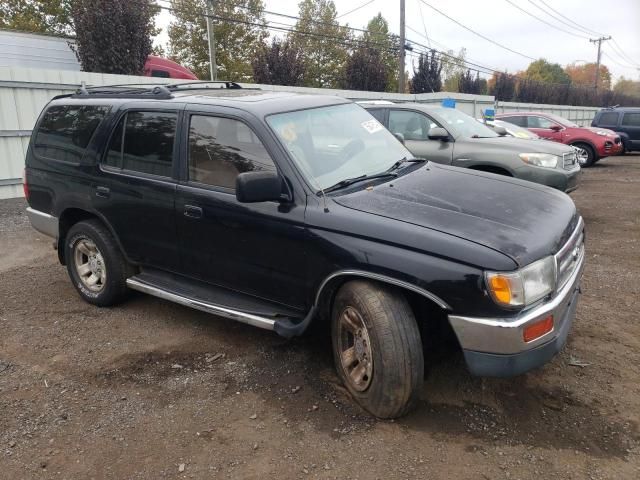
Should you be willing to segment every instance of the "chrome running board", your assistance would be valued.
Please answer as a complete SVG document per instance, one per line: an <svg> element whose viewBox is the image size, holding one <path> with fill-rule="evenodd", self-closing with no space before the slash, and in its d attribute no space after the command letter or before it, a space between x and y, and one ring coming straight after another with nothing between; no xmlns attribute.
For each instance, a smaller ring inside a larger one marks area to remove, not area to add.
<svg viewBox="0 0 640 480"><path fill-rule="evenodd" d="M198 300L174 293L138 280L133 277L126 280L128 288L135 290L163 299L185 306L198 310L227 318L256 327L274 331L276 320L236 310L223 306Z"/></svg>

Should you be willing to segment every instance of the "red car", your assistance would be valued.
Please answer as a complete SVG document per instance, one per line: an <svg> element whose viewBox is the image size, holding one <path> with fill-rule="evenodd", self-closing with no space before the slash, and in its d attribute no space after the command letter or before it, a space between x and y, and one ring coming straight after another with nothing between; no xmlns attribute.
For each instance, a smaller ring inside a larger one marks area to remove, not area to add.
<svg viewBox="0 0 640 480"><path fill-rule="evenodd" d="M195 74L185 67L171 60L165 58L149 55L145 63L144 70L144 76L165 78L198 80Z"/></svg>
<svg viewBox="0 0 640 480"><path fill-rule="evenodd" d="M583 167L589 167L603 157L616 155L622 152L623 148L620 137L614 132L605 128L582 127L564 118L553 114L538 112L515 112L498 114L495 118L527 128L543 138L574 146L577 150L579 163Z"/></svg>

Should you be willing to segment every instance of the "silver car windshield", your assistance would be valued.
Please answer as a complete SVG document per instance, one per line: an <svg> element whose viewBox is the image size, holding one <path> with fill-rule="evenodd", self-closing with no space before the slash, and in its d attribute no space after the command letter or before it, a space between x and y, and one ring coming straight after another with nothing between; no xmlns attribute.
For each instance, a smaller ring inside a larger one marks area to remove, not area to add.
<svg viewBox="0 0 640 480"><path fill-rule="evenodd" d="M487 138L500 137L492 129L480 123L473 117L452 108L439 108L434 112L438 115L437 119L444 123L443 127L452 132L455 137L476 138Z"/></svg>
<svg viewBox="0 0 640 480"><path fill-rule="evenodd" d="M325 189L345 179L384 172L401 159L411 157L410 152L379 122L360 106L353 104L337 105L270 115L266 121L286 148L311 187L316 190Z"/></svg>

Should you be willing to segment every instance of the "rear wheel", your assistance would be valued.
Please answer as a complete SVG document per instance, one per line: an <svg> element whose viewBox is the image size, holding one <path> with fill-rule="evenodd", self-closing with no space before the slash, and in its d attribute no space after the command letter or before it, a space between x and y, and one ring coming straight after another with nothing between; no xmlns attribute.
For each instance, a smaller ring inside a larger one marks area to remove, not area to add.
<svg viewBox="0 0 640 480"><path fill-rule="evenodd" d="M576 152L577 158L579 165L583 168L587 168L593 165L598 159L593 148L589 145L584 143L575 143L571 145L576 148Z"/></svg>
<svg viewBox="0 0 640 480"><path fill-rule="evenodd" d="M375 282L356 280L344 285L336 295L332 315L332 339L335 363L338 374L353 397L367 411L380 418L395 418L408 412L418 400L424 377L424 363L421 337L414 315L405 297L400 293Z"/></svg>
<svg viewBox="0 0 640 480"><path fill-rule="evenodd" d="M132 268L128 265L118 246L110 232L98 220L88 220L79 222L72 226L67 233L65 244L65 255L68 272L74 286L84 300L97 306L109 306L121 302L127 295L126 278L133 274Z"/></svg>

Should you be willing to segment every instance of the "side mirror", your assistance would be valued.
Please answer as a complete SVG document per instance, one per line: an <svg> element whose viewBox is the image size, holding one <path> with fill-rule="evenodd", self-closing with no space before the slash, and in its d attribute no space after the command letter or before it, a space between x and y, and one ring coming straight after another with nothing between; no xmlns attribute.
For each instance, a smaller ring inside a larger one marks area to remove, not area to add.
<svg viewBox="0 0 640 480"><path fill-rule="evenodd" d="M552 131L557 132L563 129L560 125L552 125L550 128Z"/></svg>
<svg viewBox="0 0 640 480"><path fill-rule="evenodd" d="M508 135L508 134L507 130L503 127L499 126L494 126L493 128L495 132L496 133L500 136L504 136Z"/></svg>
<svg viewBox="0 0 640 480"><path fill-rule="evenodd" d="M252 203L270 201L279 201L283 199L283 180L277 172L267 171L252 171L239 174L236 178L236 197L239 202L246 203Z"/></svg>
<svg viewBox="0 0 640 480"><path fill-rule="evenodd" d="M435 127L430 129L428 133L428 138L431 140L449 141L449 135L447 131L443 128L441 127Z"/></svg>
<svg viewBox="0 0 640 480"><path fill-rule="evenodd" d="M399 141L403 144L405 144L405 138L403 134L398 132L392 134L396 137L396 139Z"/></svg>

